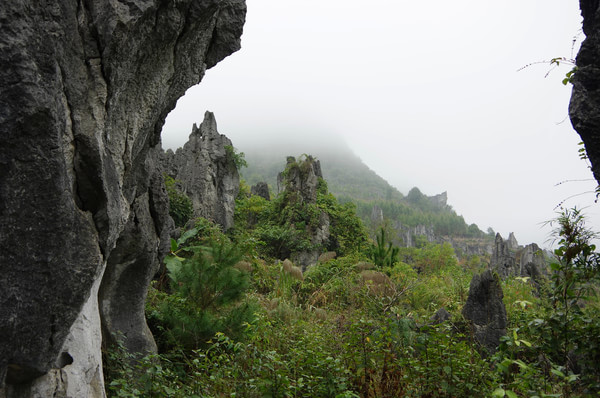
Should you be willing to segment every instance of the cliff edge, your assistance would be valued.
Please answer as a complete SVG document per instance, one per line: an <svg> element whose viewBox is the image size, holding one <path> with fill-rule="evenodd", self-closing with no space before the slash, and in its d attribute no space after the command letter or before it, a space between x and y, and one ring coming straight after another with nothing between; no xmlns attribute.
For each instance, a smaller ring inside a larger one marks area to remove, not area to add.
<svg viewBox="0 0 600 398"><path fill-rule="evenodd" d="M200 82L206 70L239 49L246 9L244 0L181 0L176 2L105 0L58 1L42 4L28 0L2 1L0 10L0 276L0 397L53 396L104 397L100 349L100 323L105 340L121 338L130 351L151 351L156 348L144 321L143 306L147 285L167 247L171 225L158 158L163 121L187 88Z"/></svg>

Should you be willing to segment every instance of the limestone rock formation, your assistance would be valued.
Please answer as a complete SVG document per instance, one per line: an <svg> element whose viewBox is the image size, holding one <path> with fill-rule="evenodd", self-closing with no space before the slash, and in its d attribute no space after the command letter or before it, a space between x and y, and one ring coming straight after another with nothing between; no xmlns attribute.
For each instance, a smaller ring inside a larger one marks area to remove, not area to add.
<svg viewBox="0 0 600 398"><path fill-rule="evenodd" d="M590 161L595 179L600 183L600 91L598 87L600 83L600 2L596 0L580 0L580 7L583 18L583 31L586 37L581 46L576 59L577 69L573 79L573 87L569 110L570 119L574 128L579 134L585 145L587 155Z"/></svg>
<svg viewBox="0 0 600 398"><path fill-rule="evenodd" d="M384 223L384 216L383 211L380 206L374 205L371 212L370 221L373 225L379 225Z"/></svg>
<svg viewBox="0 0 600 398"><path fill-rule="evenodd" d="M259 196L267 200L268 202L270 199L270 194L268 184L265 182L258 182L258 183L252 186L251 189L251 194Z"/></svg>
<svg viewBox="0 0 600 398"><path fill-rule="evenodd" d="M216 121L213 113L206 111L203 123L198 127L194 124L188 142L174 153L170 150L163 154L162 164L167 173L179 182L183 191L192 201L194 212L194 216L208 219L222 226L224 230L231 228L234 222L235 199L239 191L239 174L231 152L233 148L232 143L226 136L218 133Z"/></svg>
<svg viewBox="0 0 600 398"><path fill-rule="evenodd" d="M546 256L537 244L533 243L523 247L518 245L513 233L510 234L508 239L505 242L499 233L496 236L495 243L490 262L490 268L498 273L503 280L511 276L530 277L534 282L539 283L542 278L548 273L548 267L546 261Z"/></svg>
<svg viewBox="0 0 600 398"><path fill-rule="evenodd" d="M322 173L319 161L309 156L304 160L298 161L293 157L287 157L287 163L286 170L278 175L278 191L285 195L285 201L289 204L316 204L317 200L317 190ZM318 248L325 245L330 236L330 222L329 217L325 211L320 212L317 225L307 225L306 227L310 242L313 249L309 249L293 253L291 253L291 260L296 264L302 265L303 269L317 262L321 250Z"/></svg>
<svg viewBox="0 0 600 398"><path fill-rule="evenodd" d="M392 219L389 226L393 229L394 233L391 238L393 244L400 247L415 247L427 243L448 243L452 245L459 256L488 255L492 254L492 245L488 236L474 237L448 236L440 236L436 234L432 225L425 225L421 224L413 226L403 224L397 220ZM451 209L447 202L447 192L432 196L427 196L421 193L417 188L412 188L406 200L418 206L423 205L432 209L445 211ZM385 220L384 214L382 208L375 204L371 209L371 213L369 221L372 227L376 228L383 225Z"/></svg>
<svg viewBox="0 0 600 398"><path fill-rule="evenodd" d="M492 255L494 244L491 243L489 239L483 238L464 238L453 236L448 237L444 237L443 241L451 244L459 257L464 256L483 256Z"/></svg>
<svg viewBox="0 0 600 398"><path fill-rule="evenodd" d="M497 233L495 239L495 243L490 262L490 268L498 273L501 278L505 279L512 275L517 275L515 253L511 249L511 243L505 241L499 233Z"/></svg>
<svg viewBox="0 0 600 398"><path fill-rule="evenodd" d="M142 313L147 281L153 276L172 223L166 212L166 197L157 160L161 129L165 118L187 88L200 82L206 70L239 48L245 13L244 0L119 1L58 1L42 4L28 0L1 1L0 7L0 275L0 396L104 396L100 357L100 322L108 340L122 334L129 350L151 350L154 344L146 328Z"/></svg>
<svg viewBox="0 0 600 398"><path fill-rule="evenodd" d="M435 207L440 208L444 208L448 207L447 202L447 192L443 192L443 193L429 197L428 198L429 200Z"/></svg>
<svg viewBox="0 0 600 398"><path fill-rule="evenodd" d="M548 276L549 270L546 260L546 256L537 244L533 243L524 247L519 253L518 262L520 275L524 277L530 277L534 282L539 283L544 278Z"/></svg>
<svg viewBox="0 0 600 398"><path fill-rule="evenodd" d="M404 226L400 223L395 220L393 224L395 230L398 231L401 238L404 246L409 247L416 247L418 240L418 236L423 238L428 242L436 242L437 238L435 234L432 226L418 225L412 227Z"/></svg>
<svg viewBox="0 0 600 398"><path fill-rule="evenodd" d="M510 232L509 235L508 239L506 240L506 244L509 250L515 250L519 248L519 245L513 232Z"/></svg>
<svg viewBox="0 0 600 398"><path fill-rule="evenodd" d="M286 172L278 174L277 181L278 189L278 193L285 191L297 193L297 197L301 202L312 203L316 203L317 190L319 178L323 178L320 161L309 156L302 162L302 167L296 163L295 157L289 155L286 162Z"/></svg>
<svg viewBox="0 0 600 398"><path fill-rule="evenodd" d="M488 353L492 353L499 345L500 337L506 334L507 319L507 315L503 300L503 294L499 277L489 269L480 275L474 275L470 285L467 301L462 312L464 317L472 322L474 335L477 340Z"/></svg>

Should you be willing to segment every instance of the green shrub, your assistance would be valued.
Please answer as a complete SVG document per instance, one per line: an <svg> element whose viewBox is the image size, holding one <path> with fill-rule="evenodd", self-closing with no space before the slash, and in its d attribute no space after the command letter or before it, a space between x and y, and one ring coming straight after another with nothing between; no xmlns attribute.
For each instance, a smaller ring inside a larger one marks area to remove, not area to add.
<svg viewBox="0 0 600 398"><path fill-rule="evenodd" d="M384 228L380 228L379 233L376 237L376 244L372 244L368 251L368 255L375 265L376 265L380 268L391 267L398 261L399 248L393 246L392 242L388 241L386 238L386 232Z"/></svg>
<svg viewBox="0 0 600 398"><path fill-rule="evenodd" d="M217 332L225 332L233 336L239 335L243 324L252 319L256 306L250 302L241 300L249 285L249 274L235 267L242 257L237 248L226 240L210 242L210 246L185 246L179 249L174 241L173 253L165 260L169 273L172 294L155 292L150 302L149 318L153 320L167 344L190 350L200 347ZM176 252L188 256L179 258Z"/></svg>
<svg viewBox="0 0 600 398"><path fill-rule="evenodd" d="M188 196L181 192L177 185L177 181L168 175L164 173L164 179L169 201L169 214L173 219L177 227L183 227L192 216L193 214L193 206L191 201Z"/></svg>

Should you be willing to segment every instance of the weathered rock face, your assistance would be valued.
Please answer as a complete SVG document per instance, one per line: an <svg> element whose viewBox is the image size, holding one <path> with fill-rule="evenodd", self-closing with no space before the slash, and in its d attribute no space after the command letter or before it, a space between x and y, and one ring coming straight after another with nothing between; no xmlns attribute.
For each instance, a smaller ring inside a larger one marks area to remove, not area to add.
<svg viewBox="0 0 600 398"><path fill-rule="evenodd" d="M525 277L529 277L537 285L549 276L549 270L546 253L536 244L532 243L519 250L517 254L517 261L520 276Z"/></svg>
<svg viewBox="0 0 600 398"><path fill-rule="evenodd" d="M239 48L245 13L244 0L118 1L58 1L42 5L29 0L1 1L0 7L0 276L0 396L61 396L61 387L70 396L103 396L99 346L99 311L95 289L99 288L104 330L109 339L122 331L130 349L152 349L153 343L144 326L142 302L170 227L164 192L159 185L156 157L163 120L187 88L199 82L208 68Z"/></svg>
<svg viewBox="0 0 600 398"><path fill-rule="evenodd" d="M443 238L444 241L452 245L456 253L459 257L466 256L487 256L492 254L494 245L487 239L483 238L471 238L451 237L453 236Z"/></svg>
<svg viewBox="0 0 600 398"><path fill-rule="evenodd" d="M596 0L580 0L580 7L583 18L583 31L586 37L582 44L576 59L577 69L573 79L573 87L569 110L570 119L574 128L579 134L585 145L586 151L590 161L595 179L600 183L600 91L597 87L600 87L600 2Z"/></svg>
<svg viewBox="0 0 600 398"><path fill-rule="evenodd" d="M490 268L498 273L503 280L511 276L530 277L534 282L539 283L542 278L548 273L548 267L546 261L546 256L537 244L533 243L523 247L518 245L517 241L512 232L505 242L499 233L496 236L495 243L490 262Z"/></svg>
<svg viewBox="0 0 600 398"><path fill-rule="evenodd" d="M297 167L289 167L296 164L296 159L290 155L287 159L287 163L286 167L287 173L279 173L277 178L278 194L284 191L293 192L301 202L312 203L316 203L318 179L323 177L319 160L314 159L310 156Z"/></svg>
<svg viewBox="0 0 600 398"><path fill-rule="evenodd" d="M174 153L170 151L164 152L162 164L164 168L170 176L179 181L184 192L192 201L195 216L206 218L222 226L224 230L231 228L234 222L235 199L239 191L239 174L233 158L233 149L232 142L224 135L218 133L215 117L211 112L206 112L205 117L199 128L194 124L188 142Z"/></svg>
<svg viewBox="0 0 600 398"><path fill-rule="evenodd" d="M284 192L285 200L290 204L298 203L303 204L316 204L317 200L317 190L319 183L319 178L322 178L322 174L320 162L309 155L305 160L297 162L294 157L287 157L287 163L286 170L278 175L278 193ZM311 245L314 249L291 253L291 259L296 264L302 265L303 269L317 262L319 256L321 251L319 248L324 246L330 237L330 219L326 212L322 211L319 215L319 219L316 226L306 226L310 239Z"/></svg>
<svg viewBox="0 0 600 398"><path fill-rule="evenodd" d="M370 219L371 224L375 225L379 225L384 223L384 216L383 211L379 206L375 205L372 207Z"/></svg>
<svg viewBox="0 0 600 398"><path fill-rule="evenodd" d="M505 242L501 235L497 232L495 239L495 243L490 262L490 268L496 271L502 279L505 279L512 275L518 275L518 271L516 265L515 252L510 249L511 244L509 242Z"/></svg>
<svg viewBox="0 0 600 398"><path fill-rule="evenodd" d="M519 247L518 241L517 241L515 236L513 232L510 232L509 235L508 239L505 242L509 250L517 250Z"/></svg>
<svg viewBox="0 0 600 398"><path fill-rule="evenodd" d="M429 197L428 198L433 205L439 208L445 208L448 206L447 203L447 192L443 192L443 193Z"/></svg>
<svg viewBox="0 0 600 398"><path fill-rule="evenodd" d="M265 182L258 182L258 183L252 186L251 189L251 195L256 195L261 197L267 200L268 201L270 201L270 194L268 184Z"/></svg>
<svg viewBox="0 0 600 398"><path fill-rule="evenodd" d="M499 345L500 337L506 334L507 318L506 310L503 301L503 294L499 278L490 269L479 275L474 275L470 285L467 301L462 312L464 317L472 322L474 335L477 340L488 353L492 353Z"/></svg>

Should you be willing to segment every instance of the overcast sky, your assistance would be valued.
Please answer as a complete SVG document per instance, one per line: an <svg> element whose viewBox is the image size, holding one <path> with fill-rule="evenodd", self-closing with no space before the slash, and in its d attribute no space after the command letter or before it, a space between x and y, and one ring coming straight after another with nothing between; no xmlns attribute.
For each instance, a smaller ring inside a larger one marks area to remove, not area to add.
<svg viewBox="0 0 600 398"><path fill-rule="evenodd" d="M188 91L168 118L163 131L163 147L172 149L184 144L194 122L201 123L205 110L214 111L220 132L242 144L247 138L267 140L263 134L296 135L339 135L368 166L405 194L415 185L428 196L447 191L450 205L470 223L475 223L484 231L490 226L505 237L513 230L520 244L535 242L544 245L550 230L539 225L555 216L555 206L567 197L594 190L595 181L559 183L565 180L592 179L586 163L578 158L578 138L568 119L568 104L571 88L560 84L570 65L549 72L549 64L537 64L518 70L531 63L572 55L572 38L578 34L583 39L577 0L505 0L498 3L478 0L433 0L427 1L385 0L247 0L248 13L240 50L207 72L202 83ZM568 200L564 205L586 207L593 226L600 230L599 211L591 192Z"/></svg>

